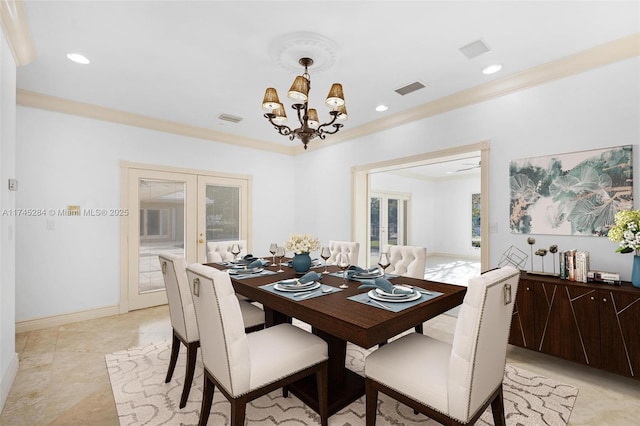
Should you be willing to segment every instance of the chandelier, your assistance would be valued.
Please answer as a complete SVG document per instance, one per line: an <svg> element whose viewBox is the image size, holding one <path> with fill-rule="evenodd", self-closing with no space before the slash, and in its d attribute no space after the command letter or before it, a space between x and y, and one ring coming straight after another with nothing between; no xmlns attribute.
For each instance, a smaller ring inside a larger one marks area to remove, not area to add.
<svg viewBox="0 0 640 426"><path fill-rule="evenodd" d="M267 113L263 114L280 134L286 136L292 141L297 137L303 142L306 151L307 145L313 138L325 139L327 134L336 134L344 125L335 121L340 120L347 120L347 115L342 86L339 82L333 84L325 101L330 110L331 121L323 124L319 124L317 109L308 108L308 98L311 85L311 80L307 68L313 64L312 58L302 58L298 61L304 68L304 74L297 76L288 92L288 98L296 102L291 107L296 110L300 128L293 129L284 124L288 119L283 105L279 100L276 88L267 88L264 97L262 107Z"/></svg>

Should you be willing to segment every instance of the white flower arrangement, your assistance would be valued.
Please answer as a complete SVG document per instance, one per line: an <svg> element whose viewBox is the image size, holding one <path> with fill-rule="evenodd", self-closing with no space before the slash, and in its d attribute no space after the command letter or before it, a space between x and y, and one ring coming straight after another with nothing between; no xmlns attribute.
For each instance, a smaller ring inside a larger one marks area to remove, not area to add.
<svg viewBox="0 0 640 426"><path fill-rule="evenodd" d="M285 243L285 249L292 252L296 254L309 253L312 251L318 250L320 247L320 243L318 239L309 234L292 234L289 238Z"/></svg>
<svg viewBox="0 0 640 426"><path fill-rule="evenodd" d="M611 241L618 242L619 245L615 252L622 253L626 253L635 252L636 255L640 255L640 210L623 210L617 212L615 215L615 225L608 232L608 236Z"/></svg>

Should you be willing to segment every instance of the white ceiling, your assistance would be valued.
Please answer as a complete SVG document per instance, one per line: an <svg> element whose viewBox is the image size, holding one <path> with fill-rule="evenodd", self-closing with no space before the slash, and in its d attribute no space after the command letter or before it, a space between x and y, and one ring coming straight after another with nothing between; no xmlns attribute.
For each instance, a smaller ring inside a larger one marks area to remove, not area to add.
<svg viewBox="0 0 640 426"><path fill-rule="evenodd" d="M265 88L274 86L287 106L290 124L295 115L285 95L296 73L283 68L273 54L278 39L292 32L309 31L335 41L329 56L335 63L327 70L310 71L312 82L310 105L317 108L321 118L328 116L324 101L332 82L343 83L349 116L345 128L353 128L489 81L510 75L640 31L639 1L406 1L307 1L285 2L263 1L27 1L25 6L37 54L36 61L18 70L18 88L269 142L291 145L290 140L277 134L262 116L261 103ZM470 61L457 49L481 38L493 50ZM403 97L393 90L418 79L429 86ZM76 65L64 57L68 52L80 52L92 60L90 65ZM489 77L482 74L481 67L493 63L503 63L502 71ZM216 119L221 112L244 118L236 125ZM389 111L379 114L374 108L381 103L389 105ZM295 59L283 65L296 70ZM307 46L312 53L318 49L312 43Z"/></svg>

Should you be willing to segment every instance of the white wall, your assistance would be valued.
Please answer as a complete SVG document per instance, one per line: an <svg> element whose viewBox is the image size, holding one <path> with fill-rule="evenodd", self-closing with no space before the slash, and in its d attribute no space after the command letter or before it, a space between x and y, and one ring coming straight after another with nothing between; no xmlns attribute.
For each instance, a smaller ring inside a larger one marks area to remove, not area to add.
<svg viewBox="0 0 640 426"><path fill-rule="evenodd" d="M434 225L434 242L432 251L441 254L480 258L480 249L471 246L471 194L480 193L480 177L477 175L473 177L440 180L435 183L433 202L436 206L437 213Z"/></svg>
<svg viewBox="0 0 640 426"><path fill-rule="evenodd" d="M282 242L294 228L293 157L142 129L25 107L18 107L17 128L18 145L16 154L17 170L21 182L16 202L23 208L63 209L68 205L79 205L83 208L112 208L120 206L120 160L133 162L232 173L253 175L253 248L256 253L267 253L269 242ZM120 225L118 217L18 217L16 239L17 269L16 320L20 321L114 305L120 301ZM55 230L47 230L47 220L54 220Z"/></svg>
<svg viewBox="0 0 640 426"><path fill-rule="evenodd" d="M270 241L282 241L292 232L313 233L323 241L351 238L351 167L490 140L490 221L495 232L490 235L490 266L496 266L502 252L512 244L527 251L526 236L511 234L508 227L509 205L508 164L513 159L630 144L637 145L634 157L638 157L639 126L640 58L634 58L572 77L343 143L333 145L295 157L289 157L23 107L18 107L16 160L21 186L17 199L18 207L63 207L69 204L107 208L119 205L119 160L250 174L254 176L254 252L265 252ZM20 218L17 224L16 319L23 320L117 304L119 299L119 223L97 218L68 218L56 219L56 231L46 231L46 218ZM630 279L632 257L613 253L616 245L605 238L536 236L540 248L556 243L561 249L580 248L591 251L593 268L620 272L623 279ZM638 196L640 185L636 185L633 195Z"/></svg>
<svg viewBox="0 0 640 426"><path fill-rule="evenodd" d="M306 170L320 170L330 164L331 168L322 187L331 189L310 192L296 186L296 199L302 204L309 204L312 198L330 197L335 203L318 205L317 216L334 216L337 208L348 219L350 210L350 185L345 183L352 165L361 165L490 140L489 183L489 220L494 231L490 236L490 267L499 263L501 253L512 245L528 252L527 236L511 234L509 227L509 162L514 159L631 144L635 146L634 163L638 168L640 129L640 57L630 59L479 104L459 109L355 140L334 145L300 157ZM590 251L592 268L620 272L623 279L630 280L632 256L613 253L617 245L603 237L540 236L536 248L558 243L560 250L579 248ZM349 222L336 222L316 223L310 218L297 215L298 226L308 225L318 235L327 235L337 229L348 238L351 231ZM636 179L634 198L640 193L640 185Z"/></svg>
<svg viewBox="0 0 640 426"><path fill-rule="evenodd" d="M15 177L15 152L16 142L15 131L16 110L15 103L16 81L16 65L4 36L0 30L0 210L4 213L0 217L0 389L0 411L3 406L18 369L18 359L15 348L15 220L13 216L5 214L15 208L15 192L9 192L7 183L9 178Z"/></svg>

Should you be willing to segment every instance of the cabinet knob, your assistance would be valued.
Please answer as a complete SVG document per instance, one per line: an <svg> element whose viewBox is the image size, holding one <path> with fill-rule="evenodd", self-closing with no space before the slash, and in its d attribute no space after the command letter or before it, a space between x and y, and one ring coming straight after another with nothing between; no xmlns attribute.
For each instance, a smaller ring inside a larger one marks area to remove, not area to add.
<svg viewBox="0 0 640 426"><path fill-rule="evenodd" d="M596 297L592 296L590 298L592 301L596 299L594 298Z"/></svg>
<svg viewBox="0 0 640 426"><path fill-rule="evenodd" d="M607 299L605 298L601 299L604 301L602 302L607 302Z"/></svg>
<svg viewBox="0 0 640 426"><path fill-rule="evenodd" d="M528 287L525 288L527 289L525 290L530 291L530 288Z"/></svg>

